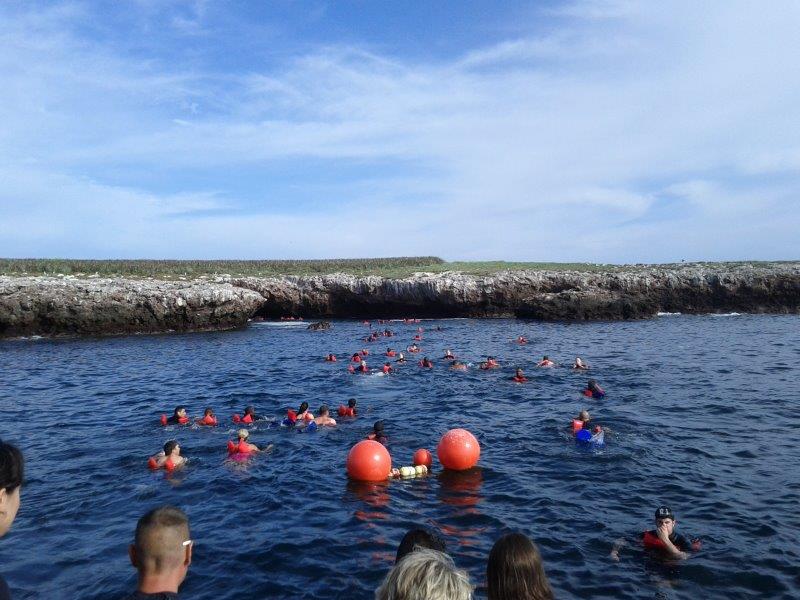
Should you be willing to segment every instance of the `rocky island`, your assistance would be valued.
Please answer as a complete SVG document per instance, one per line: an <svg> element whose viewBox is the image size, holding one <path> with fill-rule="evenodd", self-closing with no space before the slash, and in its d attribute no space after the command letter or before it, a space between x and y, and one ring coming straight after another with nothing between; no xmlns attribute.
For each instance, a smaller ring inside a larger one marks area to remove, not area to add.
<svg viewBox="0 0 800 600"><path fill-rule="evenodd" d="M417 273L404 277L361 276L349 274L262 277L212 276L191 279L113 278L74 276L0 276L0 337L120 334L220 330L242 327L251 319L291 316L318 319L345 318L454 317L509 317L569 321L639 319L652 317L661 312L700 313L723 312L774 313L800 313L800 263L730 263L633 266L586 272L569 270L508 270L485 275L472 275L459 272Z"/></svg>

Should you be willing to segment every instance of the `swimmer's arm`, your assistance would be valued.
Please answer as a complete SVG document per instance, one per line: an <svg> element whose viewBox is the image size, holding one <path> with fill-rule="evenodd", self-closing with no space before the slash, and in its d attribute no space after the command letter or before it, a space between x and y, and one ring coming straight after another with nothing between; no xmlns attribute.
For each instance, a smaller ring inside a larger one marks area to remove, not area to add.
<svg viewBox="0 0 800 600"><path fill-rule="evenodd" d="M676 547L672 541L670 541L668 537L664 536L665 537L659 536L661 540L664 544L666 551L670 554L672 558L683 560L688 559L690 555L689 553L681 551L680 549Z"/></svg>
<svg viewBox="0 0 800 600"><path fill-rule="evenodd" d="M627 541L623 538L618 538L614 543L611 551L610 552L610 558L615 561L619 562L619 552L627 545Z"/></svg>

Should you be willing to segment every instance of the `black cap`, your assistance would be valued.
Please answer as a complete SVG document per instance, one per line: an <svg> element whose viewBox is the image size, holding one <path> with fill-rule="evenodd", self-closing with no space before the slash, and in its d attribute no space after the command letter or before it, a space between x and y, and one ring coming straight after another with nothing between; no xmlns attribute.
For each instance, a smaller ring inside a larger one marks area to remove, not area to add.
<svg viewBox="0 0 800 600"><path fill-rule="evenodd" d="M374 423L374 431L378 432L379 431L383 431L384 429L384 422L383 420L379 420Z"/></svg>
<svg viewBox="0 0 800 600"><path fill-rule="evenodd" d="M665 506L660 506L655 512L655 520L664 519L670 519L675 520L674 514L670 508Z"/></svg>

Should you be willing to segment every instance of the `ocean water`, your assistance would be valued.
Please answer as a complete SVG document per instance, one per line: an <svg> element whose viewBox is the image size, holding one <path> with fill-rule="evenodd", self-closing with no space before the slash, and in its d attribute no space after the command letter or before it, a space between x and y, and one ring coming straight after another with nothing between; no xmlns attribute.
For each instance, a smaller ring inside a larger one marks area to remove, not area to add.
<svg viewBox="0 0 800 600"><path fill-rule="evenodd" d="M551 584L560 598L797 598L800 593L800 491L798 393L800 378L800 316L694 316L666 315L650 321L566 324L505 320L423 320L423 353L435 361L434 370L420 369L413 357L392 376L347 374L348 355L367 346L369 366L379 368L387 345L401 350L410 343L418 325L387 324L398 336L367 345L362 340L370 328L355 322L335 322L331 332L307 332L304 324L255 323L244 330L220 333L0 342L0 435L24 449L28 469L20 513L10 533L0 541L0 569L18 598L116 598L135 588L135 574L126 557L137 519L149 508L166 502L182 507L190 517L195 557L181 597L203 599L264 598L369 598L390 567L403 532L419 524L440 530L457 565L467 569L483 598L486 558L496 538L509 531L523 531L539 544ZM434 447L448 428L467 427L483 446L479 467L464 473L445 473L438 467L426 478L370 484L348 482L344 468L347 451L380 419L385 419L394 465L410 464L414 449ZM333 429L303 434L264 423L252 427L251 442L275 448L245 463L229 463L224 445L236 429L229 418L249 404L276 420L305 399L315 411L323 401L334 408L357 397L360 414ZM652 527L653 512L660 503L673 507L682 534L702 539L703 550L679 566L652 562L634 545L615 564L607 558L613 541ZM566 428L582 407L612 431L603 450L578 448ZM171 438L178 439L190 463L172 476L148 471L145 460ZM211 405L223 423L217 428L162 427L157 419L182 403L194 417ZM474 365L465 373L449 371L441 357L446 347ZM579 395L589 377L596 378L609 394L599 401ZM488 354L497 356L503 368L485 373L475 365ZM532 367L545 353L563 366L547 370ZM567 368L578 355L593 367L587 374ZM523 367L531 381L520 385L510 381L515 366ZM340 355L337 364L322 361L328 351ZM511 342L518 334L528 336L528 346Z"/></svg>

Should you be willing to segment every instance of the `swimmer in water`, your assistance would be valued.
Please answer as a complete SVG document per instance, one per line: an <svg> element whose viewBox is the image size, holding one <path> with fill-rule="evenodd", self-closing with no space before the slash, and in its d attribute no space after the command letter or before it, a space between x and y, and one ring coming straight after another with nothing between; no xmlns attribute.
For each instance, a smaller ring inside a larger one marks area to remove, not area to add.
<svg viewBox="0 0 800 600"><path fill-rule="evenodd" d="M155 461L155 463L158 468L165 467L168 459L175 468L178 468L184 465L186 461L184 457L180 455L180 446L176 440L170 440L164 444L163 450L151 458Z"/></svg>
<svg viewBox="0 0 800 600"><path fill-rule="evenodd" d="M407 351L412 353L419 352L420 349L418 345L414 343L413 343L407 347Z"/></svg>
<svg viewBox="0 0 800 600"><path fill-rule="evenodd" d="M248 405L244 411L244 415L243 419L247 419L248 415L253 422L258 421L265 420L265 417L256 413L255 414L255 409L253 405Z"/></svg>
<svg viewBox="0 0 800 600"><path fill-rule="evenodd" d="M354 362L361 362L361 355L358 353L354 353L351 358L351 361Z"/></svg>
<svg viewBox="0 0 800 600"><path fill-rule="evenodd" d="M587 384L587 388L583 392L585 396L595 398L602 398L606 395L604 390L600 387L594 379L590 379Z"/></svg>
<svg viewBox="0 0 800 600"><path fill-rule="evenodd" d="M355 398L351 398L349 399L348 400L348 408L351 412L351 416L355 416L358 414L357 407L356 409L357 402Z"/></svg>
<svg viewBox="0 0 800 600"><path fill-rule="evenodd" d="M384 420L379 420L374 423L373 431L368 434L367 439L377 441L382 444L386 446L388 439L384 432Z"/></svg>
<svg viewBox="0 0 800 600"><path fill-rule="evenodd" d="M384 354L388 357L395 357L397 353L392 348L388 347L387 346L386 354Z"/></svg>
<svg viewBox="0 0 800 600"><path fill-rule="evenodd" d="M333 354L328 354L325 359L328 362L337 362L337 357Z"/></svg>
<svg viewBox="0 0 800 600"><path fill-rule="evenodd" d="M203 417L196 420L197 425L217 425L217 420L212 409L210 408L205 408Z"/></svg>
<svg viewBox="0 0 800 600"><path fill-rule="evenodd" d="M583 362L581 358L580 357L576 357L572 368L576 370L587 370L589 369L589 365Z"/></svg>
<svg viewBox="0 0 800 600"><path fill-rule="evenodd" d="M425 357L419 362L419 366L425 368L433 368L433 363L427 358L429 357Z"/></svg>
<svg viewBox="0 0 800 600"><path fill-rule="evenodd" d="M396 361L394 361L398 363L402 363L406 362L406 358L405 358L403 353L401 352L400 352Z"/></svg>
<svg viewBox="0 0 800 600"><path fill-rule="evenodd" d="M525 376L523 370L520 368L516 368L515 374L513 378L514 381L519 382L527 382L528 380Z"/></svg>
<svg viewBox="0 0 800 600"><path fill-rule="evenodd" d="M167 419L166 422L168 424L185 424L189 422L187 415L186 407L181 405L176 407L172 416Z"/></svg>
<svg viewBox="0 0 800 600"><path fill-rule="evenodd" d="M553 361L549 359L549 356L545 355L542 360L538 362L536 366L542 368L549 368L554 367L557 365Z"/></svg>
<svg viewBox="0 0 800 600"><path fill-rule="evenodd" d="M382 372L385 374L391 374L394 370L392 366L391 366L389 362L385 362L382 368Z"/></svg>
<svg viewBox="0 0 800 600"><path fill-rule="evenodd" d="M656 510L655 517L656 529L640 533L639 539L645 549L658 552L665 558L676 560L684 560L690 557L690 552L700 550L700 540L689 541L675 531L677 523L673 513L669 507L661 506ZM626 544L626 539L619 539L614 544L609 556L615 561L619 561L619 552Z"/></svg>
<svg viewBox="0 0 800 600"><path fill-rule="evenodd" d="M244 442L249 452L259 452L260 450L257 446L248 442L249 437L250 433L247 429L239 429L237 433L237 437L240 442Z"/></svg>
<svg viewBox="0 0 800 600"><path fill-rule="evenodd" d="M455 370L466 371L467 369L467 365L461 361L455 360L451 363L450 368L451 370Z"/></svg>
<svg viewBox="0 0 800 600"><path fill-rule="evenodd" d="M314 420L314 416L309 410L309 405L307 401L303 401L300 406L298 410L296 415L297 421L309 421Z"/></svg>
<svg viewBox="0 0 800 600"><path fill-rule="evenodd" d="M450 349L446 349L443 358L447 360L455 360L455 356Z"/></svg>
<svg viewBox="0 0 800 600"><path fill-rule="evenodd" d="M364 373L368 373L369 371L366 361L362 360L358 368L358 371Z"/></svg>
<svg viewBox="0 0 800 600"><path fill-rule="evenodd" d="M487 360L479 365L482 370L494 369L500 366L496 359L492 356L487 356Z"/></svg>
<svg viewBox="0 0 800 600"><path fill-rule="evenodd" d="M523 336L517 336L519 337L515 341L519 344L527 344L528 342L527 338Z"/></svg>
<svg viewBox="0 0 800 600"><path fill-rule="evenodd" d="M330 415L328 406L323 404L318 411L318 415L313 422L320 426L336 426L337 424L335 420Z"/></svg>
<svg viewBox="0 0 800 600"><path fill-rule="evenodd" d="M367 356L369 355L369 351L365 348L361 350L361 356Z"/></svg>

